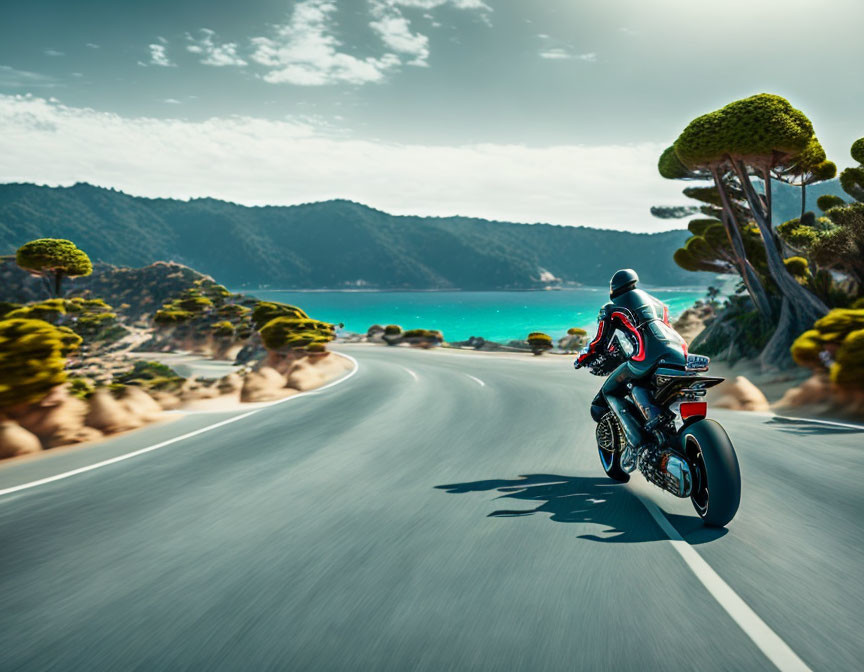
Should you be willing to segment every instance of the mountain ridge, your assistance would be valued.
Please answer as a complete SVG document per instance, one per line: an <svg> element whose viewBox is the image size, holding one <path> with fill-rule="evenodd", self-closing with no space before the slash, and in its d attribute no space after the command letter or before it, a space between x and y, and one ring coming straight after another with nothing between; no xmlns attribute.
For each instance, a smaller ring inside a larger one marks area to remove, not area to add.
<svg viewBox="0 0 864 672"><path fill-rule="evenodd" d="M183 200L132 196L117 190L80 183L64 188L22 183L0 184L0 254L9 254L25 241L40 237L71 238L95 260L122 266L141 266L157 261L173 261L190 266L235 287L422 289L461 289L466 290L533 289L549 285L553 276L563 284L603 285L615 269L634 265L647 283L657 285L701 284L709 280L676 267L671 255L688 235L684 229L654 233L639 233L539 223L525 224L456 216L432 217L393 215L361 203L340 199L286 206L276 205L247 206L208 197Z"/></svg>

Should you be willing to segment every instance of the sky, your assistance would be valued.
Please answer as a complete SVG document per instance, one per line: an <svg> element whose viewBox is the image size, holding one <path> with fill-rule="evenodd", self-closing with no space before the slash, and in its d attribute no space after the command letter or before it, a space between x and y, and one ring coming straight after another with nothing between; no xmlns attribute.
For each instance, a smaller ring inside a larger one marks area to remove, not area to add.
<svg viewBox="0 0 864 672"><path fill-rule="evenodd" d="M656 173L656 159L693 117L759 91L783 95L810 117L820 140L840 167L852 164L848 146L864 133L864 77L860 76L864 3L860 0L726 0L721 4L687 0L352 0L31 0L3 3L0 22L0 182L25 181L58 186L85 181L138 195L184 198L209 196L246 204L291 204L346 197L397 214L477 216L492 219L652 231L683 226L683 222L652 219L650 205L684 203L680 183L665 181Z"/></svg>

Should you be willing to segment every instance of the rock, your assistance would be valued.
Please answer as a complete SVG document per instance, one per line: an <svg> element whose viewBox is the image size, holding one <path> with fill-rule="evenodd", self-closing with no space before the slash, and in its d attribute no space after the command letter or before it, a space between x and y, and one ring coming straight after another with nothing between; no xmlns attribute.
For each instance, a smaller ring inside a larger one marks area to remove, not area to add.
<svg viewBox="0 0 864 672"><path fill-rule="evenodd" d="M684 339L689 346L694 340L705 328L705 320L713 316L713 310L704 306L685 309L672 326Z"/></svg>
<svg viewBox="0 0 864 672"><path fill-rule="evenodd" d="M243 379L236 373L232 372L220 379L217 383L216 387L221 394L232 394L240 391L243 386Z"/></svg>
<svg viewBox="0 0 864 672"><path fill-rule="evenodd" d="M0 459L18 456L41 451L42 447L38 437L34 434L28 431L12 420L0 421Z"/></svg>
<svg viewBox="0 0 864 672"><path fill-rule="evenodd" d="M263 367L257 371L250 372L244 377L240 397L241 402L256 402L276 400L287 396L285 388L286 380L284 376L274 369L267 367Z"/></svg>
<svg viewBox="0 0 864 672"><path fill-rule="evenodd" d="M788 389L774 405L774 410L779 410L821 404L829 404L833 401L830 380L826 374L816 373L798 386Z"/></svg>
<svg viewBox="0 0 864 672"><path fill-rule="evenodd" d="M711 389L711 399L709 399L709 406L734 410L763 412L769 410L769 404L764 394L749 380L743 376L737 376L734 381L728 380Z"/></svg>
<svg viewBox="0 0 864 672"><path fill-rule="evenodd" d="M178 392L180 399L185 402L203 399L211 399L219 396L220 392L216 385L205 384L196 380L190 378L185 381Z"/></svg>
<svg viewBox="0 0 864 672"><path fill-rule="evenodd" d="M320 370L307 361L298 361L292 368L287 379L287 386L300 391L307 391L319 387L325 382L325 378L322 374Z"/></svg>
<svg viewBox="0 0 864 672"><path fill-rule="evenodd" d="M120 403L107 388L101 388L96 390L89 400L89 411L85 420L87 425L106 433L114 433L134 429L141 426L144 422L128 411L127 407Z"/></svg>
<svg viewBox="0 0 864 672"><path fill-rule="evenodd" d="M89 409L87 403L69 394L67 386L58 386L39 402L28 406L23 410L16 414L14 418L20 426L38 437L43 447L48 448L92 440L101 437L101 432L93 428L85 426L85 419Z"/></svg>
<svg viewBox="0 0 864 672"><path fill-rule="evenodd" d="M173 410L179 408L182 402L176 395L165 391L152 391L151 395L154 401L159 405L162 410Z"/></svg>
<svg viewBox="0 0 864 672"><path fill-rule="evenodd" d="M129 386L124 391L119 401L122 406L133 416L146 423L152 422L161 418L163 412L161 407L149 394L139 387Z"/></svg>

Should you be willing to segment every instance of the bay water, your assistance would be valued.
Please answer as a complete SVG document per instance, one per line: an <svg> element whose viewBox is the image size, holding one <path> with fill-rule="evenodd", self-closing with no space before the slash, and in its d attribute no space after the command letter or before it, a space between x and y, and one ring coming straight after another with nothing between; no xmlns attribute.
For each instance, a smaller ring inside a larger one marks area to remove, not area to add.
<svg viewBox="0 0 864 672"><path fill-rule="evenodd" d="M542 331L557 339L571 327L581 327L593 334L599 308L608 301L608 288L583 287L553 291L424 292L372 291L325 291L257 290L251 293L261 300L278 301L298 306L314 318L334 323L344 323L346 331L365 333L372 324L399 324L403 329L422 328L441 330L447 341L461 341L476 336L499 342L526 338L530 331ZM647 289L668 305L672 319L705 295L704 287Z"/></svg>

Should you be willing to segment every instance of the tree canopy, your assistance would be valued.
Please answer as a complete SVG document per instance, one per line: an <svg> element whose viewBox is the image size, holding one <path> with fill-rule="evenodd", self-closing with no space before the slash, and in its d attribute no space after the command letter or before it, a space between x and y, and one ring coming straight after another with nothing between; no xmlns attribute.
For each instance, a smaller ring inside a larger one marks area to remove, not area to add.
<svg viewBox="0 0 864 672"><path fill-rule="evenodd" d="M16 257L16 263L23 269L35 275L48 278L53 278L53 288L55 296L60 296L62 280L66 277L74 277L91 275L93 269L92 264L86 253L81 250L71 241L63 239L42 238L26 243L17 250Z"/></svg>

